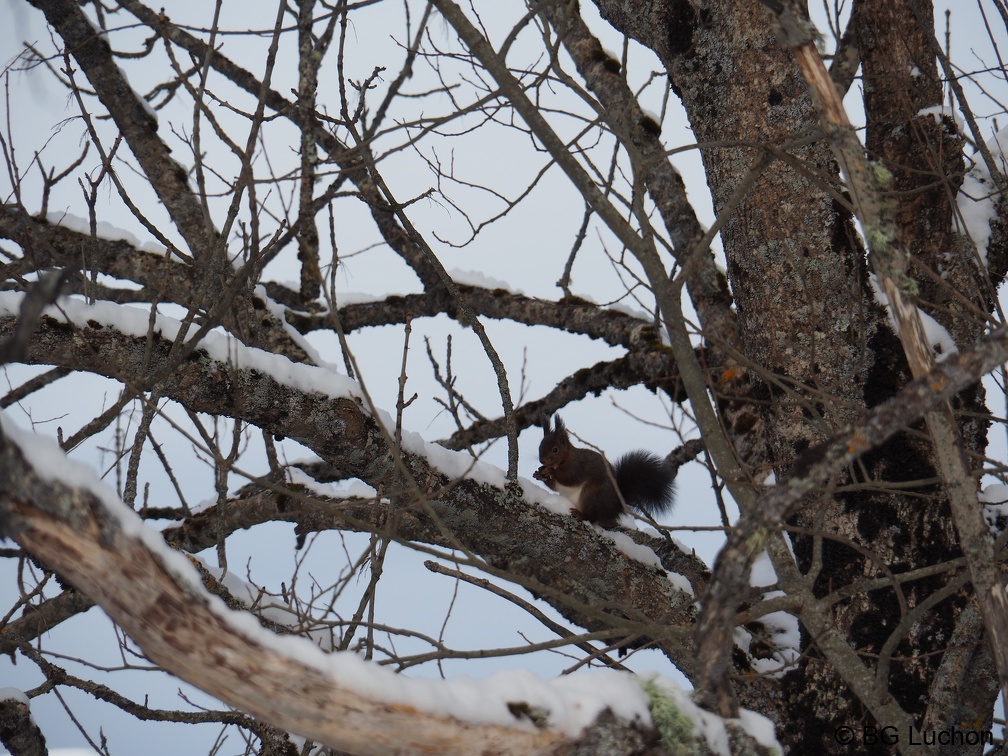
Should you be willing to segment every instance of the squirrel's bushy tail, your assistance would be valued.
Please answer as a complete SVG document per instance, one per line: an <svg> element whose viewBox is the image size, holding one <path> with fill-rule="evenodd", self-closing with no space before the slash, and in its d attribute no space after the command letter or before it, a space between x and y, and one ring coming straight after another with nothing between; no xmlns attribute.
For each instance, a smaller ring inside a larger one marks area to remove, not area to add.
<svg viewBox="0 0 1008 756"><path fill-rule="evenodd" d="M627 504L652 516L664 514L671 511L675 503L675 487L674 483L676 472L664 459L647 451L639 450L630 452L619 459L614 466L615 477L619 490Z"/></svg>

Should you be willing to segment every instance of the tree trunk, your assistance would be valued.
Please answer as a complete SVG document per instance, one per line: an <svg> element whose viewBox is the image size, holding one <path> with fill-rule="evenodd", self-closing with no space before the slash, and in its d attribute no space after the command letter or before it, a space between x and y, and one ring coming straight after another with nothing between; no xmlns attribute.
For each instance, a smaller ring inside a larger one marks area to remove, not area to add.
<svg viewBox="0 0 1008 756"><path fill-rule="evenodd" d="M699 142L716 213L725 215L721 235L740 326L737 342L726 346L742 353L761 409L773 470L780 481L803 453L903 387L910 376L902 350L872 292L866 253L842 194L836 165L826 140L792 147L820 127L798 67L776 37L770 12L755 0L706 2L697 10L685 0L653 3L649 15L624 13L620 3L597 0L603 16L618 29L654 50L665 64ZM963 173L961 138L942 117L917 112L942 102L930 27L922 28L907 1L857 2L854 25L864 68L868 153L893 174L889 195L893 217L913 255L921 300L960 345L974 342L986 324L978 303L991 302L993 289L952 226L955 198ZM905 432L869 453L828 490L809 498L792 519L792 543L802 571L814 578L818 598L854 582L886 574L880 564L911 569L956 558L961 554L926 436L918 430ZM955 618L968 596L961 591L918 615L912 613L947 585L949 575L941 574L894 589L875 590L835 604L831 620L919 726L923 723L942 656L957 629ZM804 752L835 749L834 730L841 725L861 727L866 715L863 706L806 635L802 662L783 679L780 701L741 700L777 720L782 744ZM996 674L985 651L978 649L968 684L961 680L959 722L987 722L997 691ZM957 404L965 447L973 455L983 454L987 427L982 386L963 392ZM773 159L737 205L734 194L769 146L775 150ZM930 22L932 7L923 1L915 11ZM878 654L884 653L888 672L879 672Z"/></svg>

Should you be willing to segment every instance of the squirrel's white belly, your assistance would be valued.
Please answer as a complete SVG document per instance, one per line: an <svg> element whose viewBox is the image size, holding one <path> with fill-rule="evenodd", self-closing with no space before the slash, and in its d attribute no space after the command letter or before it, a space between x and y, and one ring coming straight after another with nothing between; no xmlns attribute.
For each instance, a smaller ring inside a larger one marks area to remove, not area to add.
<svg viewBox="0 0 1008 756"><path fill-rule="evenodd" d="M579 503L584 484L576 486L568 486L556 483L556 490L570 500L574 506L580 510Z"/></svg>

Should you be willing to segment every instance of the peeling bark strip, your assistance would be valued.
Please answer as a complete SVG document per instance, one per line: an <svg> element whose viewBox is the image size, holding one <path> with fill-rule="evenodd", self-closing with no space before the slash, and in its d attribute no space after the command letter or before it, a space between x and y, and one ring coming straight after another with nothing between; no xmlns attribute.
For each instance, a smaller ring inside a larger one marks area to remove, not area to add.
<svg viewBox="0 0 1008 756"><path fill-rule="evenodd" d="M782 43L790 49L802 73L846 182L856 214L864 230L873 264L886 295L897 333L914 377L926 376L935 363L913 292L913 283L908 266L910 255L902 240L902 231L884 207L876 174L871 170L867 158L814 42L814 28L798 4L790 1L763 0L775 13ZM967 561L986 627L998 638L1008 638L1008 605L995 555L993 542L987 531L960 433L951 405L945 400L925 415L936 459L951 506L960 543ZM993 649L1003 696L1008 701L1008 644L995 642Z"/></svg>
<svg viewBox="0 0 1008 756"><path fill-rule="evenodd" d="M0 518L6 535L53 568L81 591L94 599L155 663L211 695L276 726L353 753L382 754L397 752L546 754L555 752L567 739L558 732L517 730L493 725L476 725L416 710L409 706L372 700L344 686L336 677L243 633L209 605L213 599L198 584L179 578L145 542L139 533L130 532L94 493L40 478L14 442L4 438L0 452L0 480L8 481L0 497Z"/></svg>
<svg viewBox="0 0 1008 756"><path fill-rule="evenodd" d="M972 350L961 352L938 364L932 371L909 384L893 399L875 408L856 425L846 429L827 442L810 450L796 465L787 483L771 489L755 508L742 517L732 532L715 565L697 631L697 657L700 663L700 693L711 708L720 709L723 716L733 716L737 703L728 680L730 658L734 642L732 634L723 629L734 627L737 611L747 590L752 561L763 548L766 534L776 529L802 497L813 491L841 467L923 417L935 406L942 404L1008 360L1008 329L1003 328L979 341Z"/></svg>

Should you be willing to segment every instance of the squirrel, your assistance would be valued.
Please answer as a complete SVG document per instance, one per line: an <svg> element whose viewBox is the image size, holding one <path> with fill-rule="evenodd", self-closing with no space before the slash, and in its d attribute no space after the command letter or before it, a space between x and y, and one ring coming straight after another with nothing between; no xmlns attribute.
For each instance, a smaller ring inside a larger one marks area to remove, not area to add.
<svg viewBox="0 0 1008 756"><path fill-rule="evenodd" d="M548 487L565 495L575 505L570 510L572 516L609 528L615 527L621 513L626 511L625 504L653 516L670 511L674 504L674 481L677 470L657 455L641 450L629 452L612 465L603 455L593 450L573 446L563 421L557 415L551 427L551 417L543 416L544 437L539 448L540 467L533 473L533 477L544 482Z"/></svg>

